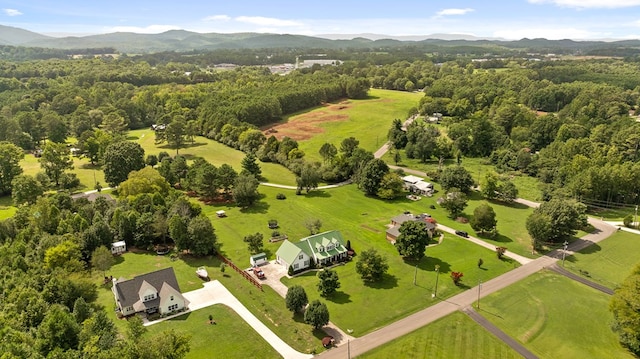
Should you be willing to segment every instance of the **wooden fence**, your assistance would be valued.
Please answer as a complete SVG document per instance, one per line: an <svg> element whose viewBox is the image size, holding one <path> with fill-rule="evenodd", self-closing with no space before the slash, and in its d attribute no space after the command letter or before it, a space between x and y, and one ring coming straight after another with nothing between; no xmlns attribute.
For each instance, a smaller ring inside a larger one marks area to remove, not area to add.
<svg viewBox="0 0 640 359"><path fill-rule="evenodd" d="M230 267L239 273L246 279L262 291L263 291L262 286L262 285L254 276L238 267L232 262L228 259L220 254L217 254L218 258L228 265Z"/></svg>

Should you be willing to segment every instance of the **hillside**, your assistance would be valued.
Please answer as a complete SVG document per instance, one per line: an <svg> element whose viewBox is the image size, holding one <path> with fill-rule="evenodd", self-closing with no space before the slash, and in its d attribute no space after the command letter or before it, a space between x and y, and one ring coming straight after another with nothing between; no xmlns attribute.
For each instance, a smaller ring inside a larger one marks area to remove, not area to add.
<svg viewBox="0 0 640 359"><path fill-rule="evenodd" d="M329 35L328 38L288 34L256 33L200 33L182 30L172 30L157 34L143 34L128 32L120 32L85 36L51 37L18 28L0 25L0 45L7 45L65 50L76 50L94 48L112 48L124 53L184 52L188 51L226 49L262 49L266 48L291 49L376 49L409 48L424 52L439 52L477 54L493 53L497 55L518 52L529 52L615 56L628 56L637 54L640 44L640 40L630 40L609 42L601 41L550 40L544 39L524 39L513 41L464 37L444 34L427 35L419 37L397 37L369 34L347 39L347 35Z"/></svg>

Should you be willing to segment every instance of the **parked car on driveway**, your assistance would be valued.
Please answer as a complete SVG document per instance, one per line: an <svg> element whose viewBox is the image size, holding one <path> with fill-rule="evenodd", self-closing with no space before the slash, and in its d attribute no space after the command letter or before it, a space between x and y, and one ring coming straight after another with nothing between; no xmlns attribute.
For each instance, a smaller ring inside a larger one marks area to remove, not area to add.
<svg viewBox="0 0 640 359"><path fill-rule="evenodd" d="M456 229L455 234L460 236L463 237L467 238L468 237L468 233L465 231L457 230Z"/></svg>

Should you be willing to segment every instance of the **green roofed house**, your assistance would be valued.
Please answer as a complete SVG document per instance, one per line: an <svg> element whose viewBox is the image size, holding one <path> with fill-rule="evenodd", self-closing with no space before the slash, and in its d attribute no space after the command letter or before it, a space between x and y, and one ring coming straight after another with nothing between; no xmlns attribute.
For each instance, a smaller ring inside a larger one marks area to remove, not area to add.
<svg viewBox="0 0 640 359"><path fill-rule="evenodd" d="M347 259L347 250L345 246L345 242L340 232L336 230L321 233L304 238L297 242L284 241L276 253L276 260L287 269L290 267L296 272L309 268L315 263L318 265L327 265L334 262L342 261Z"/></svg>

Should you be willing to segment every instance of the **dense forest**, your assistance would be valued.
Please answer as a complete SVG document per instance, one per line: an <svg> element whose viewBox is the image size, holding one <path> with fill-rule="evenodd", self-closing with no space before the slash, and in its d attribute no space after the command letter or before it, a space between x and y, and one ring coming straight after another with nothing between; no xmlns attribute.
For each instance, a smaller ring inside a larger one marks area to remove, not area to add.
<svg viewBox="0 0 640 359"><path fill-rule="evenodd" d="M299 190L313 188L321 180L330 182L354 179L367 195L387 196L380 186L392 180L376 174L387 171L386 164L361 148L356 138L343 139L339 149L329 144L319 149L324 163L308 163L295 140L265 135L260 127L279 121L283 116L343 98L365 98L370 87L425 93L410 114L443 114L442 124L427 125L418 121L403 132L395 121L388 137L396 150L424 162L467 157L483 157L501 173L527 175L540 179L543 199L573 198L593 206L637 204L640 185L640 124L636 113L640 96L640 63L622 59L555 61L530 61L519 57L479 61L463 58L445 62L410 57L396 61L344 58L341 64L298 69L284 76L271 74L267 67L247 66L225 71L213 70L213 65L223 58L243 64L245 53L227 50L218 59L215 54L194 55L191 63L169 54L146 55L139 58L57 59L0 62L0 193L22 204L14 217L0 223L0 296L0 350L7 357L180 357L188 348L187 339L173 333L173 339L158 341L141 335L139 323L131 321L129 333L119 333L105 317L105 312L95 307L96 289L81 273L100 266L98 250L115 238L126 239L142 249L173 240L177 246L198 255L210 254L216 239L210 221L179 191L169 188L169 184L206 197L223 193L244 206L254 202L259 170L255 170L256 160L275 162L290 168L298 177ZM199 159L188 166L184 157L148 154L124 144L126 130L156 125L156 141L167 142L178 150L193 136L202 135L248 153L240 175L225 165L218 168ZM107 180L129 196L118 201L73 199L65 192L42 196L46 189L73 189L78 183L64 173L69 166L67 141L73 142L81 155L104 167ZM41 154L44 171L35 177L22 175L18 163L26 150ZM393 191L396 182L383 189Z"/></svg>

